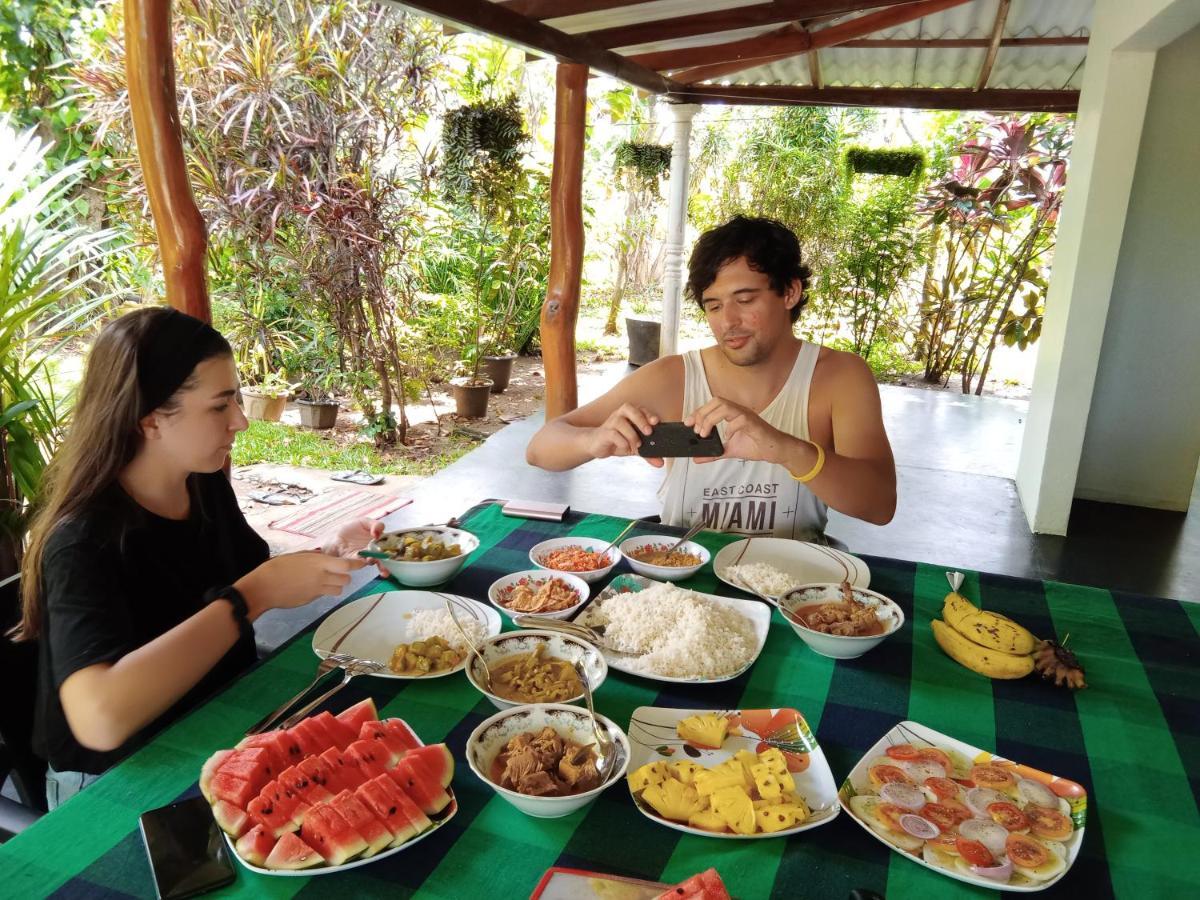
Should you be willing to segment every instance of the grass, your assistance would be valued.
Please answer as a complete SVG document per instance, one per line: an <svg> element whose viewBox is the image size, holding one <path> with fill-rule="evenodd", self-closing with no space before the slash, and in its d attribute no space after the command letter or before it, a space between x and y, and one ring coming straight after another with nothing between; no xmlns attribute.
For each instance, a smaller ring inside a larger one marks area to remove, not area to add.
<svg viewBox="0 0 1200 900"><path fill-rule="evenodd" d="M232 454L232 461L235 467L259 463L299 466L338 471L362 469L373 473L425 476L433 474L451 464L475 446L475 441L452 436L448 448L438 454L416 459L382 453L372 445L363 443L344 445L318 432L303 430L284 424L251 420L248 430L238 435Z"/></svg>

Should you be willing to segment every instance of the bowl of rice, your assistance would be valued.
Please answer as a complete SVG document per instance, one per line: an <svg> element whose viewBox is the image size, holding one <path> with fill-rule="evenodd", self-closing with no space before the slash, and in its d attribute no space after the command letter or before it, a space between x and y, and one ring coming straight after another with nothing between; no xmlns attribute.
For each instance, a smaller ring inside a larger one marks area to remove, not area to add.
<svg viewBox="0 0 1200 900"><path fill-rule="evenodd" d="M608 575L621 558L621 551L615 547L609 548L602 557L601 553L608 547L609 541L584 537L566 537L546 540L535 545L529 552L530 561L538 567L575 576L588 583L595 583Z"/></svg>
<svg viewBox="0 0 1200 900"><path fill-rule="evenodd" d="M806 584L792 590L779 599L779 609L794 631L815 653L835 659L854 659L871 650L901 628L905 620L903 610L889 598L876 592L844 583Z"/></svg>
<svg viewBox="0 0 1200 900"><path fill-rule="evenodd" d="M589 599L590 587L583 579L571 574L555 572L543 569L535 569L516 572L499 578L488 589L488 599L494 606L511 619L518 615L535 615L552 618L569 618Z"/></svg>
<svg viewBox="0 0 1200 900"><path fill-rule="evenodd" d="M711 560L711 555L707 549L693 541L686 541L668 555L667 551L678 542L678 537L666 535L651 535L626 539L619 548L635 573L660 581L679 581L690 577Z"/></svg>

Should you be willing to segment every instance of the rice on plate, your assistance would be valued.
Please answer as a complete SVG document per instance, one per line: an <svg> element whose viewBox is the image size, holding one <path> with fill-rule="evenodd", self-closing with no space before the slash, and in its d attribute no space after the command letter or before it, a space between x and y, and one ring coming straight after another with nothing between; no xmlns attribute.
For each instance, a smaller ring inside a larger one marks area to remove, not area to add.
<svg viewBox="0 0 1200 900"><path fill-rule="evenodd" d="M444 609L418 609L408 614L408 641L421 640L436 636L440 637L457 650L469 653L470 648L448 612ZM463 629L475 644L479 644L487 634L479 622L467 615L459 615L458 620Z"/></svg>
<svg viewBox="0 0 1200 900"><path fill-rule="evenodd" d="M624 662L629 669L645 674L684 678L719 678L738 672L750 663L758 651L758 639L753 622L739 612L669 583L659 583L638 592L619 593L596 601L577 619L582 625L603 626L604 641L614 650L632 656Z"/></svg>
<svg viewBox="0 0 1200 900"><path fill-rule="evenodd" d="M778 597L788 592L802 583L799 579L766 563L756 562L747 564L729 566L723 570L722 576L731 581L737 582L755 592L765 596Z"/></svg>

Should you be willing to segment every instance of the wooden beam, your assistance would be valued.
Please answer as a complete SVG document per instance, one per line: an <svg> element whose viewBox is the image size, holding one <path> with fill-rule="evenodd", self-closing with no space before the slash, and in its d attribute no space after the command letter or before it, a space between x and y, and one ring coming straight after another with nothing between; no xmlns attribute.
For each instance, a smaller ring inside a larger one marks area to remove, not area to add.
<svg viewBox="0 0 1200 900"><path fill-rule="evenodd" d="M821 89L804 86L773 85L767 86L750 86L694 85L672 92L667 98L672 102L714 104L851 106L931 109L1062 112L1073 112L1077 109L1079 92L1071 90L1028 90L1006 89L934 88L825 87Z"/></svg>
<svg viewBox="0 0 1200 900"><path fill-rule="evenodd" d="M707 67L711 65L735 65L745 61L766 58L790 57L811 47L812 33L793 25L788 25L763 35L714 45L709 45L633 55L626 58L648 68L661 71L693 67Z"/></svg>
<svg viewBox="0 0 1200 900"><path fill-rule="evenodd" d="M515 44L556 57L561 61L579 63L656 94L665 92L674 86L669 79L609 50L595 46L586 38L569 35L487 0L388 0L391 4L406 7L475 31L489 34Z"/></svg>
<svg viewBox="0 0 1200 900"><path fill-rule="evenodd" d="M820 65L819 50L811 50L807 55L809 67L810 80L813 87L819 90L823 88L823 83Z"/></svg>
<svg viewBox="0 0 1200 900"><path fill-rule="evenodd" d="M683 38L763 25L777 24L815 18L829 14L837 15L885 6L898 5L906 0L821 0L779 0L779 2L757 4L670 19L664 19L586 32L586 36L600 46L610 48Z"/></svg>
<svg viewBox="0 0 1200 900"><path fill-rule="evenodd" d="M919 0L864 15L817 31L799 33L790 39L792 48L789 52L783 49L789 42L783 35L774 41L766 52L757 53L750 47L751 41L737 42L706 48L694 48L709 50L711 63L699 65L676 74L675 80L686 85L721 77L771 62L786 59L809 50L836 46L879 30L886 29L964 4L971 0ZM720 62L725 49L742 44L743 57Z"/></svg>
<svg viewBox="0 0 1200 900"><path fill-rule="evenodd" d="M647 0L500 0L497 5L534 20L538 20L610 10L636 5Z"/></svg>
<svg viewBox="0 0 1200 900"><path fill-rule="evenodd" d="M127 81L136 146L160 248L168 305L205 321L212 320L206 281L207 229L192 194L183 147L175 89L175 75L171 21L171 4L162 0L124 0Z"/></svg>
<svg viewBox="0 0 1200 900"><path fill-rule="evenodd" d="M540 319L543 365L546 379L545 414L547 421L575 409L578 404L576 373L575 330L578 316L583 259L582 174L583 170L588 67L578 64L558 63L556 77L555 137L550 189L551 247L547 293Z"/></svg>
<svg viewBox="0 0 1200 900"><path fill-rule="evenodd" d="M976 83L976 90L982 90L986 88L1000 45L1010 5L1010 0L999 0L989 45Z"/></svg>

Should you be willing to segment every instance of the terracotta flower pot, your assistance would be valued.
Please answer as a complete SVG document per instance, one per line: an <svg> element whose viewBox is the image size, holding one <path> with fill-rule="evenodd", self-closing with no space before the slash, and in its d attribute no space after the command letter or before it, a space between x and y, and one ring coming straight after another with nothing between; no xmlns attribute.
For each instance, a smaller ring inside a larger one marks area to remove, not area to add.
<svg viewBox="0 0 1200 900"><path fill-rule="evenodd" d="M339 405L335 402L318 402L307 400L298 400L297 403L302 427L316 429L328 429L334 427L339 409Z"/></svg>
<svg viewBox="0 0 1200 900"><path fill-rule="evenodd" d="M264 394L252 388L242 388L241 392L245 413L248 419L275 422L280 421L286 405L287 396L273 396Z"/></svg>
<svg viewBox="0 0 1200 900"><path fill-rule="evenodd" d="M481 378L475 381L467 377L451 379L451 384L456 404L456 411L458 415L467 418L482 418L486 416L489 397L493 384L491 378Z"/></svg>
<svg viewBox="0 0 1200 900"><path fill-rule="evenodd" d="M482 366L487 375L494 382L490 392L497 394L503 393L509 383L516 355L506 355L502 356L482 356Z"/></svg>

